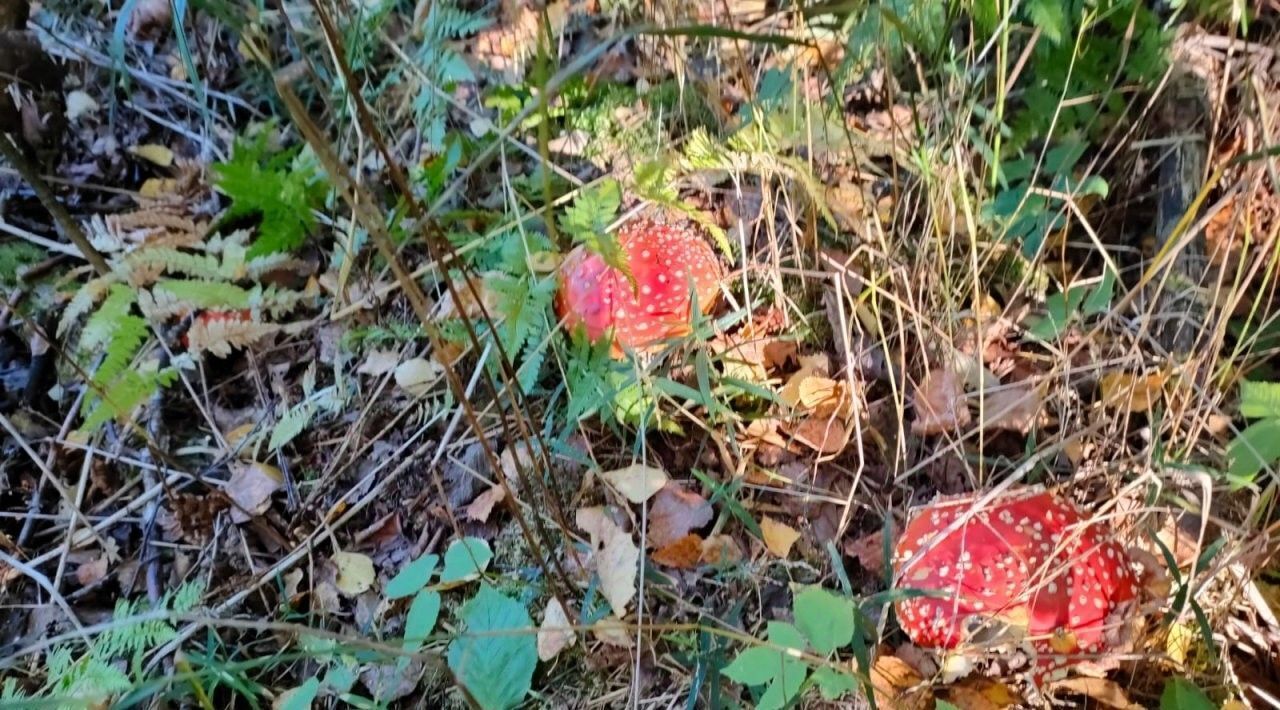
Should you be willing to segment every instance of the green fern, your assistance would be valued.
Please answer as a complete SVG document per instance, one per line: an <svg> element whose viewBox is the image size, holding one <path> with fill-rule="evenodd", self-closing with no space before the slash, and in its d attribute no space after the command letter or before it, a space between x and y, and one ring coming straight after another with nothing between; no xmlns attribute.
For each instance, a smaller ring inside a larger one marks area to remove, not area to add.
<svg viewBox="0 0 1280 710"><path fill-rule="evenodd" d="M268 148L269 130L263 130L256 137L237 139L229 162L214 164L217 188L231 199L231 207L223 214L224 219L252 216L260 216L259 236L246 252L249 258L294 250L301 246L315 225L313 210L321 205L324 197L324 187L312 165L294 158L299 154L296 149L272 153Z"/></svg>
<svg viewBox="0 0 1280 710"><path fill-rule="evenodd" d="M167 386L177 377L174 368L156 368L154 362L135 368L133 364L150 333L146 320L133 314L135 299L133 292L126 286L117 284L112 286L106 299L88 320L81 333L78 347L82 355L102 352L101 360L90 376L89 389L81 408L85 430L93 430L112 418L124 418L152 395L158 387Z"/></svg>
<svg viewBox="0 0 1280 710"><path fill-rule="evenodd" d="M77 655L70 643L58 644L44 658L48 678L36 697L66 704L73 700L77 704L100 704L144 681L141 660L146 653L176 638L176 630L164 619L139 620L135 618L147 611L143 601L119 600L115 607L112 626L97 636L86 650ZM201 583L189 583L162 599L156 608L184 614L195 607L204 591ZM0 693L0 699L17 698L19 691L7 683Z"/></svg>
<svg viewBox="0 0 1280 710"><path fill-rule="evenodd" d="M425 80L418 86L412 102L415 122L429 147L438 152L444 145L448 112L447 103L436 94L437 89L449 92L459 82L475 81L475 76L463 56L452 47L452 43L475 33L487 26L491 20L481 14L459 8L455 0L437 0L431 4L422 25L422 39L411 55L417 68L425 74ZM403 69L389 73L381 88L395 86L404 81Z"/></svg>

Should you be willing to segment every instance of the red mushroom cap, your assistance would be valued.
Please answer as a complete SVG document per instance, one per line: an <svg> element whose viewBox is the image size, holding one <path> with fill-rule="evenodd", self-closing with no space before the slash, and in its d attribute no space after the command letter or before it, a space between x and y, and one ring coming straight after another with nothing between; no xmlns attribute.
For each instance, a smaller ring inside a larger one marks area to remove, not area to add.
<svg viewBox="0 0 1280 710"><path fill-rule="evenodd" d="M590 339L597 340L612 326L614 337L614 353L619 356L625 349L644 350L666 339L688 333L692 315L692 293L696 293L698 305L705 314L715 305L723 275L720 263L712 249L696 230L653 219L640 219L629 223L620 230L618 238L634 280L634 288L626 275L606 265L602 257L579 246L567 256L561 267L561 284L556 301L557 312L570 330L582 323Z"/></svg>
<svg viewBox="0 0 1280 710"><path fill-rule="evenodd" d="M1066 664L1064 655L1082 652L1097 653L1108 647L1116 627L1112 614L1128 607L1137 594L1137 580L1124 549L1114 542L1106 526L1086 520L1072 504L1035 487L1002 495L976 512L971 512L978 496L942 498L915 512L899 542L894 557L895 584L898 588L928 590L942 594L899 601L897 607L900 625L916 645L951 649L961 644L981 644L984 634L1003 624L1020 631L1039 656L1038 677ZM938 538L960 518L959 527Z"/></svg>

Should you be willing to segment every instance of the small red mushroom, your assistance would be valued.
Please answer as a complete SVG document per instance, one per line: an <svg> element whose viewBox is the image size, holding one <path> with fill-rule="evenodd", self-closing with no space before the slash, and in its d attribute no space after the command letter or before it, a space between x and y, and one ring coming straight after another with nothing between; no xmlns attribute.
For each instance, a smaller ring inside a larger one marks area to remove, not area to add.
<svg viewBox="0 0 1280 710"><path fill-rule="evenodd" d="M900 624L913 642L922 647L953 649L962 644L989 648L1007 641L1025 642L1036 652L1035 677L1038 683L1061 676L1071 654L1096 654L1114 646L1123 637L1124 618L1137 596L1139 583L1124 549L1113 540L1107 526L1086 520L1073 505L1035 486L1003 495L973 512L978 496L943 497L915 512L899 541L894 557L895 587L931 591L932 595L902 600L896 605Z"/></svg>
<svg viewBox="0 0 1280 710"><path fill-rule="evenodd" d="M696 293L699 308L706 314L715 305L723 275L720 263L711 247L696 230L655 219L638 219L627 224L619 231L618 242L625 255L634 283L623 273L608 266L602 257L579 246L566 257L560 269L562 282L556 300L556 312L570 329L583 325L590 340L598 340L612 327L614 356L621 356L625 349L644 351L667 339L688 333L692 317L692 293Z"/></svg>

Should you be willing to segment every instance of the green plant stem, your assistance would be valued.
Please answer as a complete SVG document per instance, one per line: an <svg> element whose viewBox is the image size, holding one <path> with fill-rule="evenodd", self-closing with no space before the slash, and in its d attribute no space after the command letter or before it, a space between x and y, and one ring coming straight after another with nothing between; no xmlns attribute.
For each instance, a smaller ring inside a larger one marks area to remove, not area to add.
<svg viewBox="0 0 1280 710"><path fill-rule="evenodd" d="M100 275L107 275L111 270L109 264L101 253L93 247L87 236L44 181L36 168L27 158L10 135L0 136L0 153L12 166L34 191L42 204L50 213L59 229L75 246Z"/></svg>

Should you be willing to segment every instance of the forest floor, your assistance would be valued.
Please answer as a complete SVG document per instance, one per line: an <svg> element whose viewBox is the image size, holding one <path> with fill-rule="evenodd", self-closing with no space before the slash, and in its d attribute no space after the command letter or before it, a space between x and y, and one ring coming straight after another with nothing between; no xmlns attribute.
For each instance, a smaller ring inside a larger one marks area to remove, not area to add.
<svg viewBox="0 0 1280 710"><path fill-rule="evenodd" d="M1273 0L1149 4L1134 0L770 3L759 0L281 0L0 1L0 707L942 707L1280 708L1280 238L1280 6ZM652 325L575 279L584 262L637 304L670 275L695 278L697 302L659 342L635 339ZM1042 490L1081 514L1052 538L1098 537L1119 566L1070 544L1043 557L1049 578L1017 566L1058 508ZM984 613L993 570L1024 586ZM951 645L914 626L922 608L956 629ZM1107 586L1105 634L1078 619ZM933 500L959 500L962 518L938 517ZM1063 671L1042 675L1040 658L1062 660ZM1037 501L1018 525L1016 501Z"/></svg>

